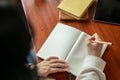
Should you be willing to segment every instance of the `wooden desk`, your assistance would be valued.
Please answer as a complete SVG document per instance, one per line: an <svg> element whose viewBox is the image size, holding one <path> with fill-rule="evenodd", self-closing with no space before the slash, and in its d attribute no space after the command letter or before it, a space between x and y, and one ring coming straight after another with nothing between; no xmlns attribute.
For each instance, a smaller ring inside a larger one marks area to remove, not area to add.
<svg viewBox="0 0 120 80"><path fill-rule="evenodd" d="M95 33L95 32L99 34L99 35L102 39L102 40L106 41L110 41L114 44L113 45L108 47L103 57L103 58L107 63L107 64L104 71L106 75L107 79L108 80L120 80L120 76L119 78L120 72L120 26L105 23L97 22L93 21L92 19L95 6L95 2L90 8L90 19L87 21L59 21L58 15L58 11L57 7L59 3L59 0L24 0L24 2L28 18L29 21L31 25L31 29L33 38L33 43L35 51L37 52L38 50L42 45L54 27L57 23L57 22L61 22L79 29L86 32L87 33L91 35ZM58 73L53 75L57 80L68 80L68 75L67 73L61 74L62 73Z"/></svg>

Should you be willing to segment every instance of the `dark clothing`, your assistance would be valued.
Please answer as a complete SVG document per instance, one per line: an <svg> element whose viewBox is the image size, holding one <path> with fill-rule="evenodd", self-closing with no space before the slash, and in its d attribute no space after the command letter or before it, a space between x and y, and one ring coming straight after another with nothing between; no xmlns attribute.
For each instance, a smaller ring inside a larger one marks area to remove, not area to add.
<svg viewBox="0 0 120 80"><path fill-rule="evenodd" d="M0 58L1 64L1 70L2 74L1 79L6 80L33 80L33 79L30 72L32 72L31 71L27 69L25 65L27 62L27 57L29 53L31 44L31 36L29 32L27 20L26 20L25 16L21 2L21 0L4 0L5 1L14 1L14 4L5 4L5 5L1 3L2 0L0 0L0 31L0 52L2 56L1 57L5 58L3 59Z"/></svg>

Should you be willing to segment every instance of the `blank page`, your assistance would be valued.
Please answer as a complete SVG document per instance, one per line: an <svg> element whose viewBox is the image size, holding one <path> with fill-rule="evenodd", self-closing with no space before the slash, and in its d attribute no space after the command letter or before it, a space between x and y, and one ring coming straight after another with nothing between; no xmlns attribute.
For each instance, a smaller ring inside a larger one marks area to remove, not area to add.
<svg viewBox="0 0 120 80"><path fill-rule="evenodd" d="M39 51L38 50L37 56L41 57L41 58L45 59L51 56L55 56L60 58L60 59L64 60L70 51L72 47L76 41L79 36L81 32L81 31L78 30L67 25L66 25L59 23L58 23L47 39Z"/></svg>

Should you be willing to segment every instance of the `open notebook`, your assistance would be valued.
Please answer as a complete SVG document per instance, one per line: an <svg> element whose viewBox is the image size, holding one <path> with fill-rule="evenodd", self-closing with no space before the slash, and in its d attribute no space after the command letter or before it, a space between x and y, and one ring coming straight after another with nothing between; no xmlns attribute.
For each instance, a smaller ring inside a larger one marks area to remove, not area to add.
<svg viewBox="0 0 120 80"><path fill-rule="evenodd" d="M91 36L86 33L70 26L60 23L58 23L55 27L54 29L49 36L43 45L39 50L37 54L37 56L43 59L45 59L51 56L56 56L60 58L61 60L65 60L69 65L70 67L70 71L73 75L77 76L80 71L83 64L85 58L88 54L86 46L85 39L86 39ZM107 46L107 45L104 45L102 51L103 54L105 50ZM103 55L102 53L101 57Z"/></svg>

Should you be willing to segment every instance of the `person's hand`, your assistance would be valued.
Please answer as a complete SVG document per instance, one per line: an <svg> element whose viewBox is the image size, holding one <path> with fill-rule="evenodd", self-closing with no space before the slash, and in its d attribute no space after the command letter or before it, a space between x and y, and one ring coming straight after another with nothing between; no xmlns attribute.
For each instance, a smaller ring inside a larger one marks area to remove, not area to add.
<svg viewBox="0 0 120 80"><path fill-rule="evenodd" d="M39 78L39 80L56 80L56 79L48 77L43 77Z"/></svg>
<svg viewBox="0 0 120 80"><path fill-rule="evenodd" d="M87 43L88 54L91 55L95 56L100 57L103 44L93 42L96 41L101 41L100 36L99 38L98 34L95 33L95 34L91 36L91 37L87 39L86 43Z"/></svg>
<svg viewBox="0 0 120 80"><path fill-rule="evenodd" d="M64 61L60 60L56 57L50 57L46 59L37 64L38 70L38 75L41 76L45 77L52 73L61 72L68 71L69 68L67 63Z"/></svg>

